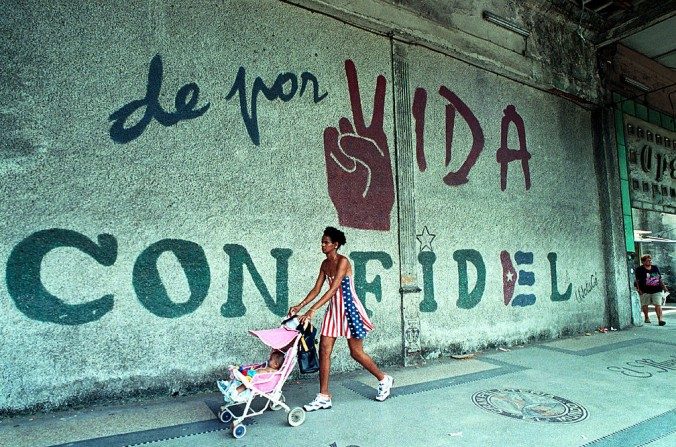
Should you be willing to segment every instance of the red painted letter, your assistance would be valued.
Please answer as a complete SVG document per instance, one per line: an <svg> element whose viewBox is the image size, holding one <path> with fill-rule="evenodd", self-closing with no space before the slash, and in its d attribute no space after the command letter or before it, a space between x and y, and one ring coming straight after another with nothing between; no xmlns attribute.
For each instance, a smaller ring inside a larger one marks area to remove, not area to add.
<svg viewBox="0 0 676 447"><path fill-rule="evenodd" d="M529 166L528 160L531 158L531 154L527 151L526 145L525 128L523 119L516 111L514 105L509 105L504 111L501 128L501 145L496 154L497 162L501 164L501 189L503 192L506 188L508 163L517 160L521 160L522 169L524 173L525 183L525 189L529 191L531 184ZM509 123L514 123L516 127L519 141L519 150L513 150L508 147Z"/></svg>

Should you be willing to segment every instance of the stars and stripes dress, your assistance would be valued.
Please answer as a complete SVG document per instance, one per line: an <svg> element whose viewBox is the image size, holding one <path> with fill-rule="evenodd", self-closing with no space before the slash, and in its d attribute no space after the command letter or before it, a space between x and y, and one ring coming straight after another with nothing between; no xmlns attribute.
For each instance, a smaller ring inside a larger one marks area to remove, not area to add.
<svg viewBox="0 0 676 447"><path fill-rule="evenodd" d="M357 296L354 286L354 282L352 276L343 276L340 286L330 301L322 323L321 332L322 336L363 339L369 331L374 330L374 325L369 319L363 306ZM330 288L334 278L327 276L327 280Z"/></svg>

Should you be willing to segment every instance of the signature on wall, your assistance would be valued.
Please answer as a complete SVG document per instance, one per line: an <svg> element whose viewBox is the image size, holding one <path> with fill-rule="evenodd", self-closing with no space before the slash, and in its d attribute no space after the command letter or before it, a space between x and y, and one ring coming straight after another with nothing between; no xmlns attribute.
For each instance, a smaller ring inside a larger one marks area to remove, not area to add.
<svg viewBox="0 0 676 447"><path fill-rule="evenodd" d="M590 279L580 286L577 287L575 293L575 299L578 301L583 301L593 290L597 288L598 284L598 279L596 275L592 274Z"/></svg>

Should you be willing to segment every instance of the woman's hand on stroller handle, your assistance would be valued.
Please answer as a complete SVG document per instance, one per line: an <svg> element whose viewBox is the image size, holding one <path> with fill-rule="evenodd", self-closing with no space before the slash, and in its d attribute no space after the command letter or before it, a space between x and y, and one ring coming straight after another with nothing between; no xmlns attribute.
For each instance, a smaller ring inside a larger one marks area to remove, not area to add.
<svg viewBox="0 0 676 447"><path fill-rule="evenodd" d="M306 313L299 317L299 321L301 325L305 326L306 324L311 323L312 317L314 316L315 310L311 308L306 312Z"/></svg>
<svg viewBox="0 0 676 447"><path fill-rule="evenodd" d="M303 307L303 305L301 304L297 304L297 305L290 307L288 312L288 316L290 316L297 315Z"/></svg>
<svg viewBox="0 0 676 447"><path fill-rule="evenodd" d="M298 304L289 308L287 319L294 316L298 318L298 323L304 327L311 323L311 321L316 311L317 310L310 307L303 315L299 315L299 313L306 304L302 301Z"/></svg>

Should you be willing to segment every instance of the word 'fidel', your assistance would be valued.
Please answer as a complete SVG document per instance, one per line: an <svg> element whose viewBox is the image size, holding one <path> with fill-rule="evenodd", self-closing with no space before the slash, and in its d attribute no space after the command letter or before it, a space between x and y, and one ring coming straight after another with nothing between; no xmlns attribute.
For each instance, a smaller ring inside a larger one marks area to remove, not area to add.
<svg viewBox="0 0 676 447"><path fill-rule="evenodd" d="M140 136L153 119L166 127L174 125L181 121L190 120L201 116L210 108L210 102L196 109L199 99L200 88L196 83L185 84L176 92L173 112L167 111L163 108L159 101L163 78L163 66L161 57L158 53L152 58L148 72L146 94L144 98L131 101L110 115L109 120L113 122L110 129L110 136L114 142L125 144ZM247 91L245 67L240 67L230 91L226 96L226 101L238 94L241 115L250 138L257 147L260 143L260 139L257 114L258 100L261 93L269 101L279 99L283 102L289 102L295 95L302 96L309 84L312 84L314 103L318 103L326 97L328 93L319 94L319 83L315 75L307 71L300 74L300 87L298 75L291 72L279 73L271 86L266 85L261 77L256 77L251 88L250 105ZM144 107L143 115L134 125L126 126L127 120Z"/></svg>
<svg viewBox="0 0 676 447"><path fill-rule="evenodd" d="M74 248L90 257L102 266L109 267L116 263L118 255L118 241L112 234L99 234L96 242L78 232L66 229L54 228L35 232L17 244L7 260L6 277L8 292L20 312L34 320L65 325L80 325L98 320L113 309L115 302L113 293L97 298L81 297L79 304L71 304L50 293L42 282L41 270L45 257L55 249ZM138 301L147 310L158 317L175 318L192 313L203 303L210 289L212 274L204 249L195 242L178 239L162 239L145 248L137 257L131 271L132 284ZM233 318L244 316L247 310L244 304L244 271L245 268L268 309L277 316L285 316L289 301L288 269L293 250L286 248L273 248L270 253L276 263L275 282L275 298L269 290L246 248L236 244L224 244L223 249L228 258L227 297L220 311L224 317ZM457 307L470 310L482 300L486 284L486 270L483 258L477 250L459 249L452 254L458 266ZM382 299L381 275L373 275L374 264L380 264L380 268L387 270L393 267L392 257L384 251L349 252L354 268L355 289L370 316L373 311L366 306L366 297L372 294L379 303ZM173 254L186 278L189 291L189 298L175 303L160 274L159 259L166 254ZM424 298L419 305L422 312L434 312L437 307L434 291L433 267L437 257L431 252L422 252L418 259L423 269ZM515 281L522 285L534 285L534 273L519 269L518 273L512 272L511 262L503 260L503 269L510 278L505 284L505 295L513 306L532 305L535 301L534 294L527 303L518 295L512 299L513 287L509 281ZM550 253L551 301L569 300L571 284L562 295L557 291L556 254ZM515 257L518 266L533 263L532 253L516 252ZM477 272L474 287L470 291L468 271L468 264L473 265ZM367 266L371 266L372 279L367 281Z"/></svg>

